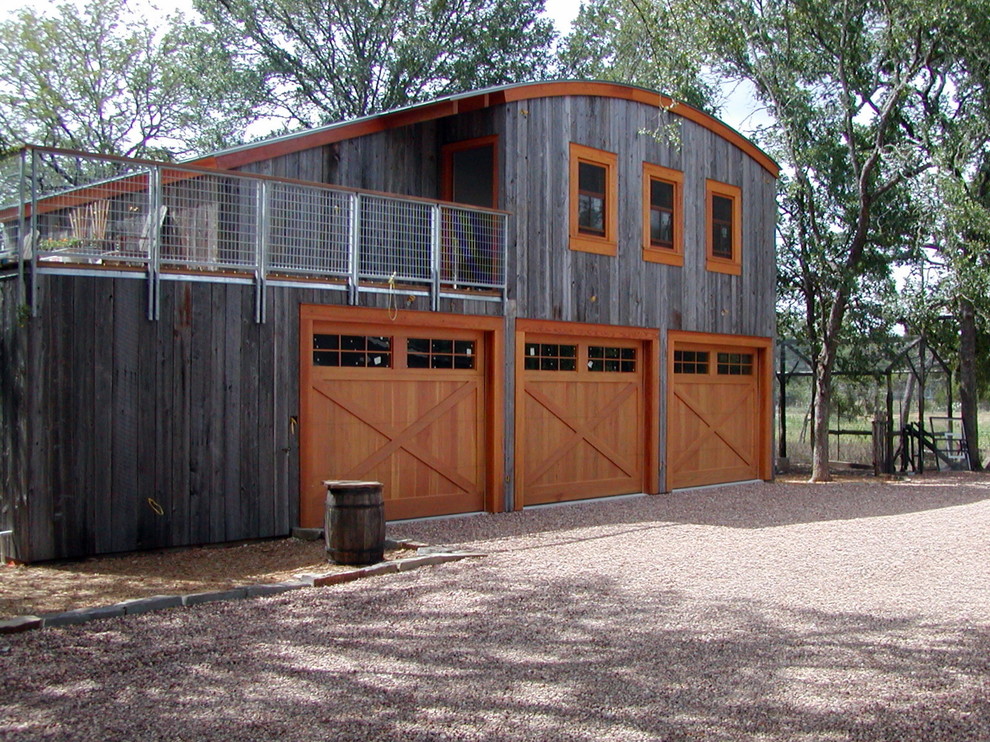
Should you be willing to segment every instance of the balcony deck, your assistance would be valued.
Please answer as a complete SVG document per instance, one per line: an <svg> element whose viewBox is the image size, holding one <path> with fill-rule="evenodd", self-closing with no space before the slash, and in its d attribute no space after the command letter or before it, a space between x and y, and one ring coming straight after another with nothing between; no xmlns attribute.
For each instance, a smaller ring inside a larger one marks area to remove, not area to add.
<svg viewBox="0 0 990 742"><path fill-rule="evenodd" d="M5 199L15 204L0 210L0 260L28 268L29 279L46 272L131 276L149 279L149 317L157 318L157 285L160 280L248 281L258 285L258 321L263 321L265 289L283 282L304 282L315 287L347 291L353 304L361 292L401 287L403 291L428 295L435 310L442 296L501 302L505 294L506 212L407 196L380 193L237 172L96 155L31 146L1 167Z"/></svg>

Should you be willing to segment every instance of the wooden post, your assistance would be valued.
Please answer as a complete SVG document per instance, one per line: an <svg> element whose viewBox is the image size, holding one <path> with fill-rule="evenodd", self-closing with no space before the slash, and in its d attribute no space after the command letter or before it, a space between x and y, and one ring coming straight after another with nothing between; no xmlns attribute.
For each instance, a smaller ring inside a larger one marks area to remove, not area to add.
<svg viewBox="0 0 990 742"><path fill-rule="evenodd" d="M873 422L873 434L872 441L873 455L874 475L878 476L882 473L888 473L891 464L887 458L888 442L889 438L888 431L889 421L876 417Z"/></svg>
<svg viewBox="0 0 990 742"><path fill-rule="evenodd" d="M926 377L926 358L924 337L922 337L919 346L919 357L920 359L918 371L919 383L918 404L919 418L918 461L918 473L924 474L924 450L923 439L925 431L924 419L925 409Z"/></svg>
<svg viewBox="0 0 990 742"><path fill-rule="evenodd" d="M786 345L782 342L779 347L780 351L780 364L779 385L780 389L779 400L780 436L779 434L778 448L779 458L787 458L787 446L786 401L787 403L786 388L787 382L785 357L786 355Z"/></svg>

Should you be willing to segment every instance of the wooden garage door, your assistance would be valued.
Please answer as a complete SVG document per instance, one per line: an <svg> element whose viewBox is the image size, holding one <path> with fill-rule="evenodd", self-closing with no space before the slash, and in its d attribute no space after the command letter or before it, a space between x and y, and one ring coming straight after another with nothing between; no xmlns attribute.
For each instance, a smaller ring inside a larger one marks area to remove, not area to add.
<svg viewBox="0 0 990 742"><path fill-rule="evenodd" d="M667 435L667 468L669 489L755 479L761 474L759 466L762 406L759 395L759 350L752 348L674 343Z"/></svg>
<svg viewBox="0 0 990 742"><path fill-rule="evenodd" d="M485 351L483 333L467 330L358 325L312 322L312 331L301 338L310 365L304 379L304 411L302 437L302 487L300 521L305 528L322 526L325 492L322 482L328 479L357 479L383 482L387 519L397 519L484 510L485 481Z"/></svg>
<svg viewBox="0 0 990 742"><path fill-rule="evenodd" d="M522 344L521 373L522 392L517 398L517 446L516 450L517 494L523 504L528 505L644 491L644 478L646 442L644 416L644 370L643 343L631 340L584 338L527 333Z"/></svg>

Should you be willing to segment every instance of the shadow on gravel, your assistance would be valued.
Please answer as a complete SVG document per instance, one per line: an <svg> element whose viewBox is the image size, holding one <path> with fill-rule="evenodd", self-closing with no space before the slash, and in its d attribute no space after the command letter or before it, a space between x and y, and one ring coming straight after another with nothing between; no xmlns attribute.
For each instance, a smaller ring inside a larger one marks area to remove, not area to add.
<svg viewBox="0 0 990 742"><path fill-rule="evenodd" d="M632 594L614 581L594 576L583 579L512 579L476 564L451 567L446 578L415 574L380 580L357 589L346 589L103 624L102 630L47 632L19 639L0 658L6 681L0 705L0 735L8 739L465 740L674 740L701 739L986 740L990 735L986 680L990 673L987 631L844 614L783 610L751 601L692 602L675 593ZM50 662L29 663L26 654L47 649Z"/></svg>
<svg viewBox="0 0 990 742"><path fill-rule="evenodd" d="M520 512L481 515L420 524L413 522L390 526L391 536L405 538L421 538L432 543L467 544L523 535L570 531L601 526L633 525L627 532L687 524L750 529L770 528L800 524L892 516L963 506L990 500L990 474L947 473L930 475L910 482L886 482L874 479L816 484L788 482L761 482L682 491L652 496L568 503L550 508L531 509ZM579 534L562 537L561 543L581 540L585 537Z"/></svg>
<svg viewBox="0 0 990 742"><path fill-rule="evenodd" d="M743 528L764 528L817 522L893 516L960 506L990 500L990 477L983 475L961 478L949 475L939 480L939 474L928 478L910 482L885 482L881 480L847 481L824 483L760 483L713 489L678 492L659 496L667 500L662 507L665 518L677 522Z"/></svg>

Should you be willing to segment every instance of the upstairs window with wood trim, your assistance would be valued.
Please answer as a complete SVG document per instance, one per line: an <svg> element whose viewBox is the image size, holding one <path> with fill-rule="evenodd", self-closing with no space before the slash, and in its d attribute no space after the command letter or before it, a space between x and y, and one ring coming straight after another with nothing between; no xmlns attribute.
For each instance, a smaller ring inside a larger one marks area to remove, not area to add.
<svg viewBox="0 0 990 742"><path fill-rule="evenodd" d="M741 275L742 228L741 219L741 191L739 187L711 180L706 180L706 235L707 253L706 266L708 270L734 275Z"/></svg>
<svg viewBox="0 0 990 742"><path fill-rule="evenodd" d="M683 266L683 201L682 194L683 172L643 162L643 259L647 261L678 266Z"/></svg>
<svg viewBox="0 0 990 742"><path fill-rule="evenodd" d="M569 227L570 249L614 256L617 251L617 193L618 189L617 160L616 154L576 144L570 143L570 190Z"/></svg>

